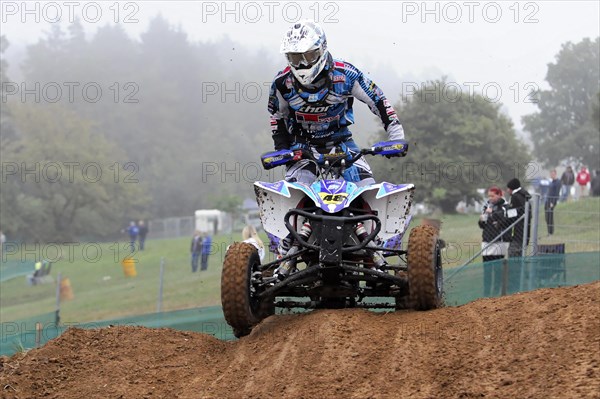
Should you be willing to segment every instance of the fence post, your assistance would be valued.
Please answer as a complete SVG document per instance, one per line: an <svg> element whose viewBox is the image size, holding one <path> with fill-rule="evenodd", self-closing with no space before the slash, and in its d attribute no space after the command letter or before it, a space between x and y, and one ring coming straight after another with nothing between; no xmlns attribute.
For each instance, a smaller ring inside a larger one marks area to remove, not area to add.
<svg viewBox="0 0 600 399"><path fill-rule="evenodd" d="M159 314L162 310L162 305L163 287L164 267L165 262L164 261L164 257L161 257L160 269L159 284L159 289L157 305L157 311Z"/></svg>
<svg viewBox="0 0 600 399"><path fill-rule="evenodd" d="M35 348L39 348L40 346L42 330L42 326L40 322L36 322L35 327L36 332L35 337Z"/></svg>
<svg viewBox="0 0 600 399"><path fill-rule="evenodd" d="M60 322L60 289L62 276L60 271L57 276L56 297L55 323L57 327L58 326Z"/></svg>
<svg viewBox="0 0 600 399"><path fill-rule="evenodd" d="M540 199L540 195L536 193L533 195L534 199L533 203L532 228L532 235L531 239L532 249L532 255L536 257L537 253L539 228L539 219Z"/></svg>
<svg viewBox="0 0 600 399"><path fill-rule="evenodd" d="M529 201L526 201L525 204L524 214L523 229L523 237L522 246L521 257L525 257L527 250L527 245L529 238L529 214L531 210Z"/></svg>
<svg viewBox="0 0 600 399"><path fill-rule="evenodd" d="M529 201L526 201L525 204L523 227L523 236L521 256L520 263L521 267L520 268L520 278L519 291L523 291L524 287L525 279L525 257L527 250L527 243L529 239L529 233L528 235L529 227L529 218L530 206Z"/></svg>
<svg viewBox="0 0 600 399"><path fill-rule="evenodd" d="M537 256L538 249L538 237L539 219L539 215L540 195L536 193L533 194L532 219L532 224L531 228L532 232L531 237L531 249L530 256ZM530 260L528 263L529 278L528 281L528 290L533 290L534 286L536 271L536 263Z"/></svg>
<svg viewBox="0 0 600 399"><path fill-rule="evenodd" d="M507 293L508 280L509 266L509 259L505 258L503 259L502 276L501 296L505 296Z"/></svg>

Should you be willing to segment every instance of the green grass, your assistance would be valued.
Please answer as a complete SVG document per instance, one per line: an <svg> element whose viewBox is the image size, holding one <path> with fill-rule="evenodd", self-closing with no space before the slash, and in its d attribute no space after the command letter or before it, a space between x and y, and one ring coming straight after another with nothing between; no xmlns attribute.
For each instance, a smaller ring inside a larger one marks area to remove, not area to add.
<svg viewBox="0 0 600 399"><path fill-rule="evenodd" d="M600 198L596 197L593 198L587 197L578 201L563 203L559 203L554 211L555 227L555 231L552 236L548 236L545 222L543 209L540 210L539 244L566 243L566 253L600 251Z"/></svg>
<svg viewBox="0 0 600 399"><path fill-rule="evenodd" d="M148 241L146 250L135 254L137 277L125 277L120 261L128 254L125 249L128 243L120 242L118 254L114 243L100 244L102 254L96 262L87 261L83 258L81 246L75 250L73 259L69 259L67 249L63 251L64 259L54 263L51 274L55 279L59 272L70 281L74 296L74 300L61 302L61 318L63 322L79 323L156 312L159 283L160 259L164 257L166 264L164 276L163 310L170 310L220 305L220 277L224 249L235 239L239 240L239 232L234 235L218 236L214 240L218 250L210 256L208 271L191 273L189 252L190 238L155 240ZM576 202L559 204L555 212L557 226L555 236L540 238L540 244L566 242L568 252L600 251L600 198L589 198ZM5 322L34 316L54 311L56 284L28 286L23 276L0 284L0 321ZM478 215L442 215L438 218L442 221L441 237L449 244L443 253L444 267L460 266L480 248L481 231L477 225ZM545 236L546 228L542 212L540 216L539 236ZM421 222L418 218L411 223L412 228ZM90 246L89 257L95 256Z"/></svg>
<svg viewBox="0 0 600 399"><path fill-rule="evenodd" d="M159 286L159 279L161 256L165 259L163 295L163 310L171 310L220 304L220 276L222 265L222 254L228 244L233 241L233 236L219 236L214 239L216 252L209 257L208 271L192 273L190 263L190 238L155 240L148 240L146 250L135 253L137 277L125 277L120 261L129 253L123 249L128 243L121 242L118 246L121 250L118 254L115 243L99 244L103 254L94 262L85 260L81 250L75 250L73 258L69 259L67 248L63 249L63 259L53 264L51 274L55 279L60 271L63 279L68 277L75 299L61 302L61 319L65 322L84 322L152 312L156 311ZM34 286L27 286L24 276L2 283L0 292L1 322L19 319L53 311L56 306L56 284L45 284Z"/></svg>

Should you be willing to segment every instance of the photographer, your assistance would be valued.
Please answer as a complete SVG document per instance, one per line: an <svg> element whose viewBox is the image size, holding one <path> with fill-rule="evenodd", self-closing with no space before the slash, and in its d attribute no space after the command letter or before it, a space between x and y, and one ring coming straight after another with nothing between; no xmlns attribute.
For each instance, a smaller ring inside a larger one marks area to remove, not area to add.
<svg viewBox="0 0 600 399"><path fill-rule="evenodd" d="M509 224L507 217L507 205L504 199L500 188L493 186L488 189L488 201L483 210L478 222L479 227L482 229L482 255L484 263L484 296L492 296L500 294L501 282L501 270L500 266L490 262L504 258L507 253L510 240L510 232L506 232L502 237L490 244Z"/></svg>
<svg viewBox="0 0 600 399"><path fill-rule="evenodd" d="M551 182L549 191L548 195L545 200L544 204L545 212L545 218L547 226L548 236L552 235L554 232L554 210L558 202L560 194L561 186L561 182L557 177L557 173L554 168L550 173Z"/></svg>
<svg viewBox="0 0 600 399"><path fill-rule="evenodd" d="M532 197L525 189L521 187L521 182L516 178L512 178L507 184L507 188L510 195L510 200L507 215L512 224L525 213L526 205ZM528 212L528 219L527 230L525 233L525 221L523 220L519 221L514 227L509 247L508 253L509 257L522 257L525 248L523 248L525 243L525 247L529 244L530 236L532 212Z"/></svg>

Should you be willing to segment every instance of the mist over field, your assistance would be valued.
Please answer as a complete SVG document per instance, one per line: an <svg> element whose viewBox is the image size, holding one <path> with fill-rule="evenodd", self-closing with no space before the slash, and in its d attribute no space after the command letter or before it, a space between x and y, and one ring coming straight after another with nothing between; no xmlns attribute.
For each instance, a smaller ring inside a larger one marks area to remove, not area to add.
<svg viewBox="0 0 600 399"><path fill-rule="evenodd" d="M562 167L568 162L597 169L599 141L598 126L598 4L594 2L426 2L224 2L29 2L2 2L2 191L1 228L13 238L43 241L107 237L118 232L128 220L188 216L200 208L236 209L244 199L253 197L252 181L282 179L283 169L263 171L258 156L273 148L266 105L273 76L286 65L278 46L285 29L298 19L313 18L324 27L332 56L351 62L376 82L395 106L411 146L409 156L401 161L371 160L377 178L417 184L417 200L451 212L459 200L478 197L477 190L519 176L527 180L544 174L549 167ZM364 147L385 137L382 125L365 104L355 101L354 138Z"/></svg>

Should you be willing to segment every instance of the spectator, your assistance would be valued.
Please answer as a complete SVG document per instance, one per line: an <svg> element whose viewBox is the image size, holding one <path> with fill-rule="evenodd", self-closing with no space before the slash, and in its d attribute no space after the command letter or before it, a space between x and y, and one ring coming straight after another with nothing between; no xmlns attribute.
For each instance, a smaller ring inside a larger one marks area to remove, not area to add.
<svg viewBox="0 0 600 399"><path fill-rule="evenodd" d="M0 261L4 261L3 254L4 249L4 245L6 241L6 237L4 233L1 230L0 232Z"/></svg>
<svg viewBox="0 0 600 399"><path fill-rule="evenodd" d="M591 186L590 195L596 197L600 196L600 170L596 170L593 178L591 181Z"/></svg>
<svg viewBox="0 0 600 399"><path fill-rule="evenodd" d="M192 272L196 272L198 269L198 261L202 252L202 244L203 240L199 230L195 230L194 235L191 242L191 262Z"/></svg>
<svg viewBox="0 0 600 399"><path fill-rule="evenodd" d="M558 179L556 170L553 169L550 173L551 180L548 195L544 203L545 213L545 218L547 226L548 235L552 235L554 232L554 210L558 201L561 187L561 183Z"/></svg>
<svg viewBox="0 0 600 399"><path fill-rule="evenodd" d="M134 221L131 221L129 226L127 230L128 235L129 233L130 243L130 248L132 253L135 252L135 243L137 239L139 233L139 229Z"/></svg>
<svg viewBox="0 0 600 399"><path fill-rule="evenodd" d="M539 191L541 198L541 200L545 202L549 192L551 180L543 178L541 179L540 180L540 187Z"/></svg>
<svg viewBox="0 0 600 399"><path fill-rule="evenodd" d="M202 244L201 261L201 271L207 270L208 264L208 257L210 253L211 249L212 239L210 235L206 234L203 238Z"/></svg>
<svg viewBox="0 0 600 399"><path fill-rule="evenodd" d="M581 198L588 195L587 190L587 185L590 181L590 175L586 167L582 167L577 176L576 180L579 186L578 197L579 198Z"/></svg>
<svg viewBox="0 0 600 399"><path fill-rule="evenodd" d="M149 230L147 226L143 220L139 220L138 224L139 234L139 248L140 250L144 250L144 246L146 238L147 235Z"/></svg>
<svg viewBox="0 0 600 399"><path fill-rule="evenodd" d="M507 218L507 204L502 196L502 192L500 188L493 186L488 189L488 200L479 219L478 224L482 231L482 254L484 265L484 297L495 296L501 294L502 270L499 264L489 263L493 261L502 259L507 255L510 238L510 232L506 232L502 237L494 241L500 234L505 229L509 226Z"/></svg>
<svg viewBox="0 0 600 399"><path fill-rule="evenodd" d="M508 192L511 195L509 208L507 215L511 224L513 223L525 213L525 207L531 197L531 196L526 190L522 188L519 180L515 178L507 183ZM528 220L528 228L526 234L524 231L524 220L521 220L514 226L508 252L509 257L519 257L523 255L524 248L523 245L524 238L526 238L525 246L529 244L532 211L529 211Z"/></svg>
<svg viewBox="0 0 600 399"><path fill-rule="evenodd" d="M252 244L257 249L261 262L263 261L265 254L265 249L264 244L258 235L256 229L250 225L246 225L242 231L242 236L243 242Z"/></svg>
<svg viewBox="0 0 600 399"><path fill-rule="evenodd" d="M32 279L34 286L37 282L37 278L41 276L43 270L43 266L42 261L39 261L34 264L34 268L33 279Z"/></svg>
<svg viewBox="0 0 600 399"><path fill-rule="evenodd" d="M562 193L561 194L560 202L566 202L568 199L573 185L575 181L575 178L573 170L571 166L567 166L566 170L565 170L561 176Z"/></svg>
<svg viewBox="0 0 600 399"><path fill-rule="evenodd" d="M540 195L541 201L543 203L547 197L550 183L550 179L549 178L541 177L536 177L530 180L531 187L532 187L534 192Z"/></svg>

